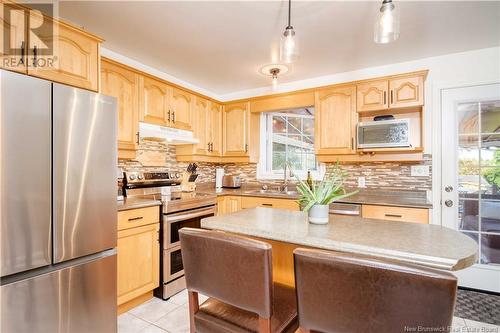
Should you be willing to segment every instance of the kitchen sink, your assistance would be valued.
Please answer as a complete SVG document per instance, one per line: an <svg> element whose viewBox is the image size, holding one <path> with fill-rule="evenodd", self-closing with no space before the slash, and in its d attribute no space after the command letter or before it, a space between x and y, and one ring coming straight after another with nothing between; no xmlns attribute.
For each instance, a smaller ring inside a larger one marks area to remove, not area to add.
<svg viewBox="0 0 500 333"><path fill-rule="evenodd" d="M261 194L270 195L289 196L294 196L298 194L298 192L296 191L288 191L268 190L261 189L259 190L249 190L242 192L245 194Z"/></svg>

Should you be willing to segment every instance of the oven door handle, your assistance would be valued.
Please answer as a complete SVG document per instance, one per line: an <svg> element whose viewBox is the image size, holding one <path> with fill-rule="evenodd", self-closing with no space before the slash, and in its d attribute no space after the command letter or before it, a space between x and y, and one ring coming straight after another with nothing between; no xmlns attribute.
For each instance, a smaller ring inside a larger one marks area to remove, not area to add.
<svg viewBox="0 0 500 333"><path fill-rule="evenodd" d="M211 206L185 212L169 215L165 215L166 222L169 223L173 223L193 218L200 217L208 215L215 214L215 207Z"/></svg>

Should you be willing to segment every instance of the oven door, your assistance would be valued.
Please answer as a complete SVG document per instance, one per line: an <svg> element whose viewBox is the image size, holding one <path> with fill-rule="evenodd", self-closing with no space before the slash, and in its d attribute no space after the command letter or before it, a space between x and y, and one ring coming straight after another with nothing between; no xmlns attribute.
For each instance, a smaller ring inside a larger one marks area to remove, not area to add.
<svg viewBox="0 0 500 333"><path fill-rule="evenodd" d="M357 148L379 148L402 147L410 147L410 132L409 119L395 119L397 120L379 121L360 123L358 125L357 131L358 141Z"/></svg>
<svg viewBox="0 0 500 333"><path fill-rule="evenodd" d="M181 250L180 246L172 248L163 250L163 282L167 283L184 275L183 265L182 260Z"/></svg>
<svg viewBox="0 0 500 333"><path fill-rule="evenodd" d="M179 230L184 227L197 228L201 228L201 219L215 215L215 206L209 206L196 209L184 211L176 213L164 215L163 228L163 249L169 249L180 246L179 234Z"/></svg>

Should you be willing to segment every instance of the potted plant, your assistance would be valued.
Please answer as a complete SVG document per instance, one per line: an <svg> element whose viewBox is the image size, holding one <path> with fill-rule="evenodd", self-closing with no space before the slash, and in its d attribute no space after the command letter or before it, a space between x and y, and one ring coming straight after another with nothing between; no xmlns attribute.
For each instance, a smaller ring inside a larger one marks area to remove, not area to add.
<svg viewBox="0 0 500 333"><path fill-rule="evenodd" d="M346 194L344 186L344 175L338 164L329 172L326 172L321 181L317 182L312 181L308 183L301 180L296 176L294 177L298 180L297 191L300 193L299 204L308 215L309 222L315 224L327 224L329 217L329 204L340 199L350 196L358 192L357 190Z"/></svg>

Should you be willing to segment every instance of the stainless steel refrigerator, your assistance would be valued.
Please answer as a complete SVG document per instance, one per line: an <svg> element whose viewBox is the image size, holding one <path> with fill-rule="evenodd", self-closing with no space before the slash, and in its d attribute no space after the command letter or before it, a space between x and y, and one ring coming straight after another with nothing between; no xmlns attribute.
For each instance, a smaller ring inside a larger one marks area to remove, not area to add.
<svg viewBox="0 0 500 333"><path fill-rule="evenodd" d="M1 217L1 287L0 332L116 332L116 326L116 177L117 157L116 134L116 99L87 91L19 74L0 70L1 110L0 127L1 139L0 207Z"/></svg>

